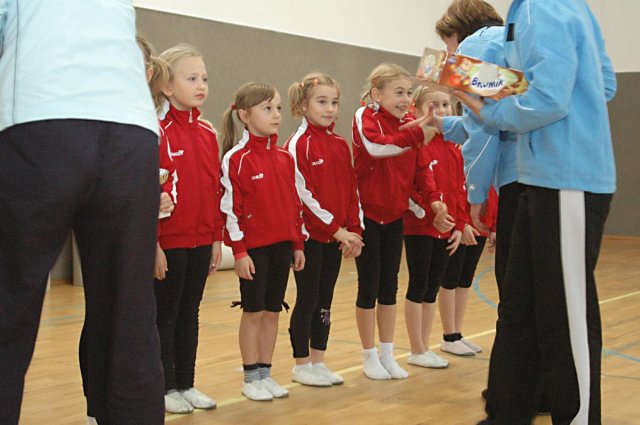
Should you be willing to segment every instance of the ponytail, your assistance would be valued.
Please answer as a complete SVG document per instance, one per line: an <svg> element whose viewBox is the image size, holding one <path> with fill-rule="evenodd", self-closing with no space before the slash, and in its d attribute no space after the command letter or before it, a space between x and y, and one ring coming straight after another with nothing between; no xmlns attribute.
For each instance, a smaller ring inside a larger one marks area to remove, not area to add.
<svg viewBox="0 0 640 425"><path fill-rule="evenodd" d="M237 138L236 131L236 126L233 117L234 107L232 106L227 108L223 116L223 127L222 154L222 158L230 150L231 150L236 143Z"/></svg>
<svg viewBox="0 0 640 425"><path fill-rule="evenodd" d="M223 116L223 125L224 131L222 145L222 153L223 157L236 144L237 138L236 128L234 120L234 110L240 122L241 121L238 115L238 111L242 110L249 113L251 108L265 101L271 101L275 96L277 92L276 88L269 84L253 82L249 82L240 87L235 94L235 101L225 112Z"/></svg>
<svg viewBox="0 0 640 425"><path fill-rule="evenodd" d="M153 70L153 74L149 82L149 86L156 111L159 113L166 98L163 93L164 90L169 81L170 75L170 68L168 63L159 57L153 56L151 58L151 65Z"/></svg>
<svg viewBox="0 0 640 425"><path fill-rule="evenodd" d="M137 35L136 40L141 52L142 52L145 66L147 73L151 70L152 74L148 83L156 111L159 112L162 107L165 98L162 91L168 83L171 75L170 72L170 67L168 63L162 59L154 55L154 49L150 42L142 35Z"/></svg>

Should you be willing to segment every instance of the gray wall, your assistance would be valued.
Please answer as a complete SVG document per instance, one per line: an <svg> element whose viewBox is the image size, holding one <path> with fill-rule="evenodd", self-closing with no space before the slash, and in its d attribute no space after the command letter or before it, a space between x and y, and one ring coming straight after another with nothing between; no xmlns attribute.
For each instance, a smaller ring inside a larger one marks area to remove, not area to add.
<svg viewBox="0 0 640 425"><path fill-rule="evenodd" d="M617 73L618 88L616 96L609 105L609 109L617 168L617 191L614 197L612 207L605 230L609 234L636 236L640 236L640 91L640 73ZM593 170L595 174L599 170Z"/></svg>
<svg viewBox="0 0 640 425"><path fill-rule="evenodd" d="M222 113L232 103L235 90L246 81L261 81L273 84L279 89L285 106L285 115L280 134L282 144L298 125L288 114L286 91L291 82L298 81L308 72L318 70L325 72L337 79L341 85L342 111L335 131L350 140L352 115L359 105L360 96L369 72L378 64L385 61L398 63L413 72L417 65L417 57L352 46L292 35L143 9L138 9L137 21L139 32L147 37L159 52L179 42L191 43L204 54L210 78L210 96L203 109L204 116L220 130ZM618 93L610 106L610 111L618 171L618 188L605 232L609 234L640 236L640 220L636 218L640 205L640 145L638 139L640 132L640 73L618 73ZM52 273L54 279L71 279L70 247L68 243Z"/></svg>
<svg viewBox="0 0 640 425"><path fill-rule="evenodd" d="M325 72L337 79L341 86L342 109L341 118L337 125L337 132L349 140L351 132L351 120L353 113L359 106L359 98L369 72L378 64L384 61L391 61L404 66L413 73L418 64L415 57L356 47L270 31L187 17L138 8L138 31L151 41L158 53L179 42L185 42L193 45L204 54L209 76L210 96L203 108L205 116L220 129L223 111L233 102L233 93L243 84L249 81L261 81L275 85L282 96L285 114L280 134L281 143L297 128L296 122L288 115L287 90L290 84L301 79L306 73L317 70Z"/></svg>

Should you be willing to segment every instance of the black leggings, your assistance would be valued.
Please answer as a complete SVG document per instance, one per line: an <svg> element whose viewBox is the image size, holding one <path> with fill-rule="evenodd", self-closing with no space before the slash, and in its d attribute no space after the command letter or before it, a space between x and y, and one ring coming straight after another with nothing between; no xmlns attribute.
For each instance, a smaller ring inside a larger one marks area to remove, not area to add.
<svg viewBox="0 0 640 425"><path fill-rule="evenodd" d="M255 267L255 273L252 280L240 279L241 304L244 311L250 313L265 311L278 313L281 311L288 282L289 272L292 260L292 250L290 241L285 241L266 246L249 249L248 254L251 258Z"/></svg>
<svg viewBox="0 0 640 425"><path fill-rule="evenodd" d="M157 306L157 323L161 344L161 352L165 378L165 391L173 389L185 390L194 386L195 365L198 342L199 318L199 307L202 297L211 259L211 244L190 249L168 249L164 251L167 259L168 271L164 280L155 280L155 290Z"/></svg>
<svg viewBox="0 0 640 425"><path fill-rule="evenodd" d="M361 255L355 259L358 272L358 292L356 305L360 308L367 309L375 308L376 302L383 305L396 305L397 277L399 270L402 253L403 225L402 219L386 224L379 224L365 217L365 229L363 233L364 246Z"/></svg>
<svg viewBox="0 0 640 425"><path fill-rule="evenodd" d="M458 288L468 288L471 286L476 270L478 264L486 242L486 237L482 236L476 237L477 245L460 245L454 254L448 259L441 285L442 288L452 290Z"/></svg>
<svg viewBox="0 0 640 425"><path fill-rule="evenodd" d="M448 243L447 239L436 239L430 236L414 235L405 235L405 242L406 256L409 273L409 282L406 297L407 300L417 303L435 303L438 290L448 259L448 253L446 249Z"/></svg>
<svg viewBox="0 0 640 425"><path fill-rule="evenodd" d="M326 351L331 322L330 313L334 290L341 264L341 253L338 243L324 243L309 239L305 244L305 268L301 271L294 273L297 287L297 293L296 302L291 317L289 330L294 358L303 358L309 356L309 344L314 350Z"/></svg>

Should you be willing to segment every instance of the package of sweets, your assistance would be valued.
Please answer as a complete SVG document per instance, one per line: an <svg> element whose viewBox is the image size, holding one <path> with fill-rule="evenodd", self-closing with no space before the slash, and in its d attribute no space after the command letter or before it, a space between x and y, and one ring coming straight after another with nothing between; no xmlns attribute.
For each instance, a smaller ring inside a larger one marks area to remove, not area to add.
<svg viewBox="0 0 640 425"><path fill-rule="evenodd" d="M415 79L417 83L445 91L458 90L484 97L495 99L499 99L509 95L524 93L527 89L528 84L522 72L514 69L503 67L464 55L426 48L421 59Z"/></svg>

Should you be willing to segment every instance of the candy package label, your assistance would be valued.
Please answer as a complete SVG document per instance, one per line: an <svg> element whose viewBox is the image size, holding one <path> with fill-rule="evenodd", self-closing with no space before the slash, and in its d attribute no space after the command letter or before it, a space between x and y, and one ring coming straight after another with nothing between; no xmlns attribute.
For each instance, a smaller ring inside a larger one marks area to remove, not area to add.
<svg viewBox="0 0 640 425"><path fill-rule="evenodd" d="M500 66L467 56L433 49L426 48L421 59L415 79L419 84L425 85L447 91L454 89L490 98L499 99L509 95L520 94L526 91L528 84L522 72L517 70Z"/></svg>

